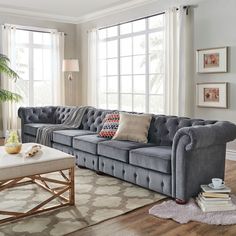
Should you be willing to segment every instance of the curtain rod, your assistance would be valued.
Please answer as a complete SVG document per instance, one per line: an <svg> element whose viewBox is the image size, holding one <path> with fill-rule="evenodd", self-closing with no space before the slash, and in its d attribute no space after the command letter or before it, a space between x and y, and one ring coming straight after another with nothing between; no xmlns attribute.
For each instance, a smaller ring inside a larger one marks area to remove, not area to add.
<svg viewBox="0 0 236 236"><path fill-rule="evenodd" d="M30 29L26 29L18 27L15 27L15 29L25 31L35 32L42 33L51 33L49 31L37 30ZM65 36L67 36L67 34L63 32L61 33L64 33ZM6 27L4 24L4 29Z"/></svg>
<svg viewBox="0 0 236 236"><path fill-rule="evenodd" d="M45 31L36 30L26 29L18 28L16 27L17 30L29 31L32 32L45 33L49 33L51 32ZM67 36L67 34L63 32L61 33L64 33L65 36Z"/></svg>
<svg viewBox="0 0 236 236"><path fill-rule="evenodd" d="M139 20L145 19L151 17L160 15L165 14L165 12L162 12L154 14L139 18L136 18L136 19L124 22L123 22L116 24L108 26L105 26L103 27L97 29L100 30L112 27L117 26L124 24L133 22ZM188 9L193 6L189 5L190 6L185 5L187 6L183 6L183 9L186 9L186 13L188 16ZM179 10L179 8L176 8L176 10Z"/></svg>

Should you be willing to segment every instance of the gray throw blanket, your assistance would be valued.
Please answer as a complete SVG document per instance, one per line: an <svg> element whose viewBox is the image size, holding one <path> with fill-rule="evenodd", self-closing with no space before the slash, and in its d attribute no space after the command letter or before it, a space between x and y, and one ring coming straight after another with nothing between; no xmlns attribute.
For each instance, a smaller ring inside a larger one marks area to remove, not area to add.
<svg viewBox="0 0 236 236"><path fill-rule="evenodd" d="M65 121L61 124L56 124L51 126L43 127L38 128L36 136L36 142L46 146L52 147L52 144L53 131L59 130L74 129L78 129L81 124L83 116L89 107L87 106L83 107L79 107L72 109L69 115Z"/></svg>

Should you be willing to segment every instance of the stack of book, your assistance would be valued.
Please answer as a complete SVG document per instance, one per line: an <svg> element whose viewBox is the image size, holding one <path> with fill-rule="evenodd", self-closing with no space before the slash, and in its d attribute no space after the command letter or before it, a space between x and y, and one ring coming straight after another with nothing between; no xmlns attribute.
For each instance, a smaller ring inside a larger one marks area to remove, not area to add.
<svg viewBox="0 0 236 236"><path fill-rule="evenodd" d="M201 185L202 193L201 191L196 199L197 203L203 212L225 211L236 210L236 205L234 205L231 199L230 194L231 190L229 187L225 186L224 188L220 189L214 189L210 187L207 185Z"/></svg>

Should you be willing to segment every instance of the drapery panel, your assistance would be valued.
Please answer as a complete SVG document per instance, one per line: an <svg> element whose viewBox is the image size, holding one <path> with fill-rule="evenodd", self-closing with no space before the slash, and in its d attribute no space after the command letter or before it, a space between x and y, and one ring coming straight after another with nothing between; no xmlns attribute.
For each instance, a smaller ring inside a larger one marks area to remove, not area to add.
<svg viewBox="0 0 236 236"><path fill-rule="evenodd" d="M182 6L178 8L173 8L166 11L166 23L165 27L166 31L165 44L166 51L165 56L166 56L165 65L165 77L166 81L165 96L165 102L166 114L172 115L185 116L192 116L193 98L193 77L192 79L193 71L193 43L192 22L192 18L191 9Z"/></svg>
<svg viewBox="0 0 236 236"><path fill-rule="evenodd" d="M38 45L34 46L34 41L29 41L25 47L29 61L27 65L28 74L24 74L24 78L19 78L15 84L14 80L10 79L5 75L1 75L1 87L12 92L19 93L24 99L18 103L12 102L4 102L2 105L2 116L3 136L5 136L6 132L13 129L20 129L20 123L17 116L17 111L20 106L24 106L31 105L29 106L54 105L65 105L65 86L64 75L62 71L62 62L64 58L64 33L56 30L50 30L41 34L48 34L47 41L43 41L41 47ZM25 64L25 62L19 61L19 48L17 36L17 30L20 31L13 25L2 25L2 53L10 59L10 67L16 71L19 69L19 64ZM38 81L37 73L34 71L38 61L41 61L35 56L37 55L35 50L41 50L43 54L46 50L49 53L47 59L48 66L43 61L44 69L43 65L40 72L42 75L41 82L41 86L46 86L45 89L41 88L40 92L36 84ZM28 31L30 36L29 39L33 40L33 30ZM48 96L47 104L43 104L45 100L45 96ZM27 31L27 27L24 27L23 31ZM26 87L25 85L27 81L30 81ZM45 83L42 82L45 78ZM42 96L41 101L39 96ZM47 91L45 95L44 90Z"/></svg>

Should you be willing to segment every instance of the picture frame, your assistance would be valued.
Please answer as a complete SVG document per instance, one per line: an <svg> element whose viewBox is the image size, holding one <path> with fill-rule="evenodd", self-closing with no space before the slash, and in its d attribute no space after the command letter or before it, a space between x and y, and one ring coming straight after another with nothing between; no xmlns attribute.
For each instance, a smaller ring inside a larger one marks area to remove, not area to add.
<svg viewBox="0 0 236 236"><path fill-rule="evenodd" d="M219 48L199 49L196 52L196 71L199 73L222 73L227 72L228 66L228 47L219 47Z"/></svg>
<svg viewBox="0 0 236 236"><path fill-rule="evenodd" d="M197 106L199 107L218 108L228 108L228 83L226 82L220 82L216 83L197 83L196 88L196 96Z"/></svg>

